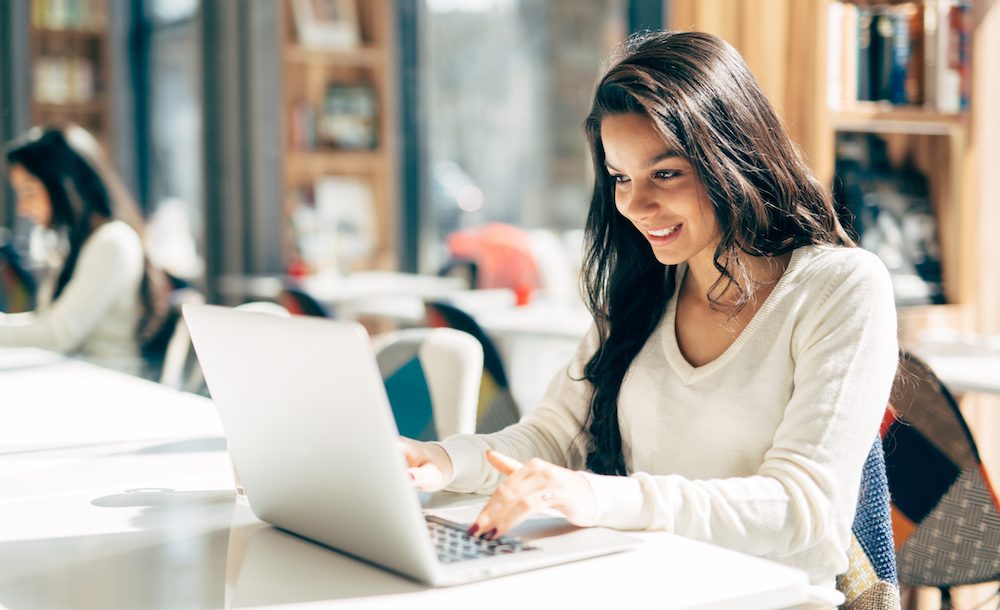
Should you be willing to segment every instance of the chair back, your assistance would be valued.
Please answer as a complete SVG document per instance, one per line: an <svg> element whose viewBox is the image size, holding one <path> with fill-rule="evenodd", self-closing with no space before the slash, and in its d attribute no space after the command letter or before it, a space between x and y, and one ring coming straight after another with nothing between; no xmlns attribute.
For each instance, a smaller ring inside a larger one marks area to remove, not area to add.
<svg viewBox="0 0 1000 610"><path fill-rule="evenodd" d="M373 340L378 365L382 374L399 433L407 437L426 441L442 439L454 434L475 432L478 399L483 367L483 351L479 341L466 333L448 328L419 328L392 332Z"/></svg>
<svg viewBox="0 0 1000 610"><path fill-rule="evenodd" d="M197 360L193 355L189 332L182 317L180 316L168 346L163 369L160 379L160 383L179 390L207 394L203 374ZM258 301L245 303L234 308L238 310L264 313L281 317L287 317L291 315L285 308L278 304L266 301ZM192 300L185 302L205 302L204 301Z"/></svg>
<svg viewBox="0 0 1000 610"><path fill-rule="evenodd" d="M332 311L302 288L296 285L286 284L279 296L279 302L291 315L303 315L330 318L334 317Z"/></svg>
<svg viewBox="0 0 1000 610"><path fill-rule="evenodd" d="M857 510L852 526L852 541L848 552L849 562L848 571L837 577L837 587L845 596L844 610L897 610L900 604L893 539L888 482L882 444L880 439L876 437L863 467Z"/></svg>
<svg viewBox="0 0 1000 610"><path fill-rule="evenodd" d="M883 423L882 433L889 487L892 499L891 510L900 584L945 587L1000 579L1000 504L980 458L977 447L954 398L928 366L914 355L902 353L900 372L894 385L890 408Z"/></svg>
<svg viewBox="0 0 1000 610"><path fill-rule="evenodd" d="M519 421L520 412L510 391L507 376L497 348L490 338L470 315L453 305L442 302L429 302L425 305L428 325L432 327L446 327L462 331L472 336L481 344L483 353L483 371L478 402L475 432L480 433L492 433Z"/></svg>
<svg viewBox="0 0 1000 610"><path fill-rule="evenodd" d="M162 354L162 360L158 377L160 383L175 389L182 389L189 369L196 365L190 362L191 345L188 330L180 312L183 305L187 303L205 303L205 298L200 292L192 288L180 288L173 291L170 296L170 310L165 327L169 326L169 336ZM149 355L146 360L151 360Z"/></svg>

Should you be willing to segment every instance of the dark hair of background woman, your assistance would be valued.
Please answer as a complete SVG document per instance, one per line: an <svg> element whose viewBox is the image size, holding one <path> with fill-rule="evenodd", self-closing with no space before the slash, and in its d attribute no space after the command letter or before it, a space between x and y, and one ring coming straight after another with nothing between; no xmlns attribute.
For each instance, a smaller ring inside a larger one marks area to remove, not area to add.
<svg viewBox="0 0 1000 610"><path fill-rule="evenodd" d="M59 296L72 277L83 244L103 222L118 219L130 225L142 239L144 233L142 220L136 206L124 187L110 169L96 141L82 128L73 126L65 129L34 129L21 140L14 142L6 151L7 163L20 165L44 185L52 208L51 229L66 229L69 248L53 294L53 300ZM144 259L144 272L140 291L143 313L136 332L140 343L144 345L155 336L163 324L168 312L167 297L168 284L165 274L152 266L147 255Z"/></svg>
<svg viewBox="0 0 1000 610"><path fill-rule="evenodd" d="M713 206L722 238L715 252L715 265L722 277L708 290L708 299L717 309L735 314L749 301L755 288L745 265L745 256L777 256L807 244L855 245L838 220L829 191L817 181L740 55L727 43L713 35L693 32L656 32L633 36L598 83L591 111L584 124L591 148L595 182L586 228L588 245L583 267L584 294L599 331L600 347L585 366L584 376L594 387L589 423L592 439L586 466L595 473L626 475L617 410L618 395L627 369L661 319L675 283L675 267L666 268L656 260L643 236L616 210L614 181L606 170L600 123L604 117L635 112L652 121L669 148L691 163ZM719 299L732 286L736 303L724 307Z"/></svg>

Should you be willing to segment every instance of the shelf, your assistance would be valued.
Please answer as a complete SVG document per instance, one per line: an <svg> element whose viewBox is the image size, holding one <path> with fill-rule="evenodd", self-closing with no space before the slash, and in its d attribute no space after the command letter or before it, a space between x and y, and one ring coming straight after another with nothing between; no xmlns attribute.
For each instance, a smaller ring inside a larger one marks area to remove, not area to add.
<svg viewBox="0 0 1000 610"><path fill-rule="evenodd" d="M43 102L33 102L33 106L39 113L46 114L103 114L105 108L103 103L98 101L82 102L51 103Z"/></svg>
<svg viewBox="0 0 1000 610"><path fill-rule="evenodd" d="M287 61L292 63L361 68L376 68L382 64L382 51L372 47L362 47L347 49L327 49L308 47L298 44L288 44L284 51L284 56Z"/></svg>
<svg viewBox="0 0 1000 610"><path fill-rule="evenodd" d="M55 38L87 38L102 39L105 34L105 30L98 28L70 28L60 29L33 27L32 29L35 34Z"/></svg>
<svg viewBox="0 0 1000 610"><path fill-rule="evenodd" d="M290 182L299 182L327 174L368 174L376 172L384 162L383 157L379 150L365 151L348 151L324 150L322 151L291 151L287 153L285 164L287 176Z"/></svg>
<svg viewBox="0 0 1000 610"><path fill-rule="evenodd" d="M931 111L921 107L907 106L896 106L878 103L861 103L846 109L831 111L832 123L835 130L842 131L948 136L967 123L967 114L948 114Z"/></svg>

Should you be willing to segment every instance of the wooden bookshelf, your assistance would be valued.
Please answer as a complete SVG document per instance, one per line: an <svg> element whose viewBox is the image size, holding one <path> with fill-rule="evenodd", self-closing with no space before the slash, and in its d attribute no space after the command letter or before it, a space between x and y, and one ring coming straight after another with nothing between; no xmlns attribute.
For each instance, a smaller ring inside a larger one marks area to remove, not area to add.
<svg viewBox="0 0 1000 610"><path fill-rule="evenodd" d="M322 66L330 66L334 65L368 69L376 68L384 62L384 54L382 49L371 47L361 47L347 51L339 50L327 50L311 48L294 43L288 43L284 50L284 61L294 64L314 64Z"/></svg>
<svg viewBox="0 0 1000 610"><path fill-rule="evenodd" d="M31 0L31 25L29 39L30 64L31 68L30 118L33 125L58 126L75 123L91 131L108 151L112 142L113 110L109 93L110 73L108 18L108 0Z"/></svg>
<svg viewBox="0 0 1000 610"><path fill-rule="evenodd" d="M283 36L282 67L283 71L282 120L284 203L286 223L284 251L286 264L303 257L292 220L297 206L309 205L303 195L325 176L361 180L369 189L375 230L374 245L370 255L350 263L349 269L393 269L398 267L397 139L396 90L393 30L395 4L390 0L346 0L354 3L359 34L358 44L342 48L327 48L302 41L292 0L283 0L281 31ZM355 92L368 90L374 106L373 118L374 134L368 144L344 144L335 138L336 130L323 125L333 125L331 106L331 86L351 89Z"/></svg>
<svg viewBox="0 0 1000 610"><path fill-rule="evenodd" d="M975 273L978 257L975 239L976 202L967 180L973 161L970 154L971 122L967 85L963 91L960 77L955 73L953 82L944 82L948 62L936 37L952 36L951 46L957 45L958 32L950 31L942 11L948 11L948 4L936 2L895 2L887 9L885 4L853 0L842 1L828 0L825 20L821 19L818 28L826 29L827 61L826 83L831 84L839 77L857 77L834 57L843 40L845 23L836 21L853 12L860 12L872 19L890 19L909 14L911 19L904 42L909 48L905 71L908 88L904 96L916 98L909 103L844 99L827 99L831 106L828 114L829 128L836 133L871 133L879 135L898 159L909 158L928 180L941 254L943 288L947 305L908 307L900 309L901 338L905 341L914 340L925 328L934 325L967 330L975 316L978 283ZM859 48L839 49L853 58L858 56ZM871 97L880 97L872 83ZM975 36L971 28L962 36ZM941 111L942 105L951 107L949 111ZM824 163L834 163L835 156Z"/></svg>

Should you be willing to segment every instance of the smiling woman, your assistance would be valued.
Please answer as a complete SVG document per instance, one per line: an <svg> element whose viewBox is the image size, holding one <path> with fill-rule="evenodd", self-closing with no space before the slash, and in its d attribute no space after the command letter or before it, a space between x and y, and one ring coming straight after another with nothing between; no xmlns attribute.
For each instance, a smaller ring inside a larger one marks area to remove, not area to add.
<svg viewBox="0 0 1000 610"><path fill-rule="evenodd" d="M600 80L585 125L596 175L588 218L583 284L594 323L565 372L556 377L539 405L516 424L494 434L453 436L438 444L402 442L415 481L420 487L494 493L469 531L492 538L545 507L560 510L572 523L631 529L662 529L781 561L810 572L816 608L843 603L834 578L846 569L862 469L877 434L897 366L896 320L890 278L877 256L855 247L836 217L829 194L815 179L737 51L712 34L660 32L631 38Z"/></svg>

